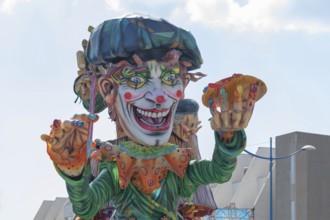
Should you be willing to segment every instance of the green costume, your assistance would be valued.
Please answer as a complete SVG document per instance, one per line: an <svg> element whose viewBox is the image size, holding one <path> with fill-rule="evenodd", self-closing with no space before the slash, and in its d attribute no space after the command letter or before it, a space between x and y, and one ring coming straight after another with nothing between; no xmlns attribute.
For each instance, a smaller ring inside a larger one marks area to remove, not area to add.
<svg viewBox="0 0 330 220"><path fill-rule="evenodd" d="M66 182L69 197L73 205L74 212L83 219L91 219L97 212L103 208L106 203L112 201L116 210L115 215L112 219L129 219L131 216L134 219L160 219L165 216L171 219L180 219L176 214L180 196L185 197L191 196L197 189L201 185L213 183L222 183L229 180L236 165L236 157L243 151L246 141L246 137L244 131L237 131L231 140L225 143L221 139L218 133L214 133L216 142L214 153L211 161L204 160L196 161L190 161L183 179L171 172L168 172L167 176L161 180L161 187L150 194L146 194L138 190L131 182L125 190L119 187L119 179L117 166L115 162L105 162L100 165L100 174L93 182L89 183L90 169L90 165L87 165L82 175L81 179L77 180L72 179L60 173Z"/></svg>

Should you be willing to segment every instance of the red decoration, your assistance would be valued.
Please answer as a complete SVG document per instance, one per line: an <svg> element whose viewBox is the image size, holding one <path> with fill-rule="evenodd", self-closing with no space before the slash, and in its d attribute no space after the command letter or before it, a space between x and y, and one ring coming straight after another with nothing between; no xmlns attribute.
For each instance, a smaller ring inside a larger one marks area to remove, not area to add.
<svg viewBox="0 0 330 220"><path fill-rule="evenodd" d="M126 92L124 95L124 96L126 100L130 100L132 98L132 94L130 92Z"/></svg>
<svg viewBox="0 0 330 220"><path fill-rule="evenodd" d="M157 97L156 100L157 103L161 104L165 102L165 97L162 95L161 95Z"/></svg>

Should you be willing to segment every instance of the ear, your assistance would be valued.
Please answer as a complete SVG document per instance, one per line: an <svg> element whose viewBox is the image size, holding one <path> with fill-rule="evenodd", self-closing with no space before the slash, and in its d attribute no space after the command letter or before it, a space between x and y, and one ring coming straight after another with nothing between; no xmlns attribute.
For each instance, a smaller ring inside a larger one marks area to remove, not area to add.
<svg viewBox="0 0 330 220"><path fill-rule="evenodd" d="M191 63L187 61L182 61L184 62L180 62L181 68L181 75L183 79L184 88L186 88L190 81L191 77L189 73L187 72L187 68L193 65Z"/></svg>
<svg viewBox="0 0 330 220"><path fill-rule="evenodd" d="M107 104L109 106L113 104L114 104L116 95L116 90L114 81L111 78L102 76L98 81L98 85L100 93Z"/></svg>
<svg viewBox="0 0 330 220"><path fill-rule="evenodd" d="M186 88L189 83L191 79L191 78L190 74L185 74L185 76L183 80L184 82L184 90Z"/></svg>
<svg viewBox="0 0 330 220"><path fill-rule="evenodd" d="M186 85L184 82L182 92L180 98L179 96L179 100L183 100L185 97L185 93Z"/></svg>

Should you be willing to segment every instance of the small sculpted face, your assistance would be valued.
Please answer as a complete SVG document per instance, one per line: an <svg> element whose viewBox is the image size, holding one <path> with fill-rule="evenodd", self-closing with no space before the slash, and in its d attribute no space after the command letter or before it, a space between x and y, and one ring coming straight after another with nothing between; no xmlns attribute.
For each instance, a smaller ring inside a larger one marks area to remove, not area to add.
<svg viewBox="0 0 330 220"><path fill-rule="evenodd" d="M185 114L179 119L180 123L175 123L174 125L173 132L180 138L184 141L188 141L192 135L196 134L201 127L201 121L199 121L198 116L194 114Z"/></svg>
<svg viewBox="0 0 330 220"><path fill-rule="evenodd" d="M166 62L160 62L153 60L144 63L142 67L130 66L124 67L120 77L120 82L118 88L118 93L115 104L119 122L125 133L133 140L141 144L152 146L161 145L167 142L170 136L173 126L174 114L176 110L178 102L182 97L184 88L182 79L180 75L180 66L179 62L172 63Z"/></svg>

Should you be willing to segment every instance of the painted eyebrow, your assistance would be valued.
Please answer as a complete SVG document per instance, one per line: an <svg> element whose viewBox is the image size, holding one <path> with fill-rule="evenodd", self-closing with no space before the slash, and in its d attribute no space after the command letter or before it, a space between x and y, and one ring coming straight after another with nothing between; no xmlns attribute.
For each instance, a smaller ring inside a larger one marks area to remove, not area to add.
<svg viewBox="0 0 330 220"><path fill-rule="evenodd" d="M148 70L148 67L145 65L141 66L137 66L133 68L130 72L133 72L146 71Z"/></svg>
<svg viewBox="0 0 330 220"><path fill-rule="evenodd" d="M169 66L165 68L167 69L165 70L172 70L176 68L179 68L179 66Z"/></svg>
<svg viewBox="0 0 330 220"><path fill-rule="evenodd" d="M175 68L180 68L180 65L177 63L173 64L167 63L165 64L161 64L161 70L171 70Z"/></svg>
<svg viewBox="0 0 330 220"><path fill-rule="evenodd" d="M138 66L132 67L132 69L131 69L127 72L132 73L130 74L124 74L122 71L122 74L125 78L125 76L128 77L127 75L130 75L133 73L140 72L146 72L148 71L148 67L145 65L140 65Z"/></svg>

